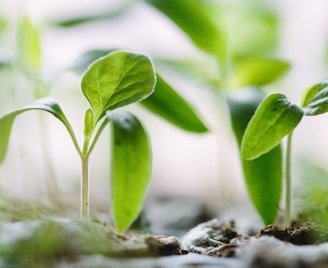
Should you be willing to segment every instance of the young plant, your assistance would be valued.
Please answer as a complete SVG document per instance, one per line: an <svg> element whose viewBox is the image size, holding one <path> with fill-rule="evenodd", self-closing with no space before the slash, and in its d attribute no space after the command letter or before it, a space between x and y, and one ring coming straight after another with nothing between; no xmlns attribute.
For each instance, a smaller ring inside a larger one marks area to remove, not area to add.
<svg viewBox="0 0 328 268"><path fill-rule="evenodd" d="M300 122L304 115L311 116L321 114L328 111L328 83L320 83L306 89L303 94L301 105L299 106L290 102L285 95L278 93L271 94L264 99L249 122L242 139L241 146L241 157L245 171L245 164L250 163L271 152L276 148L284 137L287 136L287 140L285 156L285 215L284 226L290 227L291 219L290 213L291 209L291 147L293 131ZM254 186L249 188L253 202L264 222L268 213L272 217L277 214L278 207L268 206L265 211L262 201L266 199L266 195L272 196L272 188L266 182L266 175L271 176L268 174L263 174L262 181L259 185L257 181L252 181L253 176L249 176L250 180L249 184ZM274 187L281 182L278 177L276 181L271 181ZM277 159L275 165L280 166L282 160ZM280 192L274 196L280 198ZM259 164L258 168L262 168Z"/></svg>
<svg viewBox="0 0 328 268"><path fill-rule="evenodd" d="M118 108L143 99L150 95L153 91L156 79L152 62L147 56L121 51L116 51L105 56L94 62L83 75L81 85L82 92L91 106L86 111L84 119L84 139L82 145L79 145L70 123L57 102L50 98L43 98L29 105L0 117L0 163L4 160L7 152L10 134L16 116L24 112L32 110L40 110L50 113L62 122L66 128L80 157L82 173L81 184L81 218L85 220L89 218L89 160L97 142L107 124L111 124L111 147L112 151L111 162L111 188L112 192L111 209L116 227L119 232L125 231L136 217L140 211L146 189L149 182L151 170L151 151L148 137L144 128L138 119L128 111L113 111Z"/></svg>

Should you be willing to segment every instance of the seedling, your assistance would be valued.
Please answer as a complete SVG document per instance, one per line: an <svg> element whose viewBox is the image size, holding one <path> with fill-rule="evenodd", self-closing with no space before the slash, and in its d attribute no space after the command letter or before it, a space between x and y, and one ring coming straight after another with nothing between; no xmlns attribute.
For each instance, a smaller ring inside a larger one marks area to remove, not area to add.
<svg viewBox="0 0 328 268"><path fill-rule="evenodd" d="M290 212L291 208L291 148L293 131L300 122L304 115L309 116L318 115L328 111L328 83L320 83L306 89L303 94L300 107L290 102L285 95L278 93L271 94L262 101L249 123L244 134L241 145L241 157L243 162L253 161L271 152L277 147L283 138L287 136L287 140L285 156L285 216L284 225L289 227L291 222ZM270 194L272 190L263 183L261 189L254 190L253 194L256 198L254 204L257 208L261 206L261 195ZM277 213L277 208L271 207L267 207L266 213L273 215ZM264 217L264 211L258 210L263 219ZM279 160L277 160L277 165L279 165ZM263 180L267 179L263 176Z"/></svg>
<svg viewBox="0 0 328 268"><path fill-rule="evenodd" d="M81 185L81 218L85 220L89 218L89 159L105 127L109 124L111 125L111 188L112 194L111 209L116 227L119 232L125 231L137 216L140 210L150 177L151 169L151 151L147 133L138 119L128 111L113 111L118 108L144 99L152 93L155 85L155 72L152 63L148 56L121 51L116 51L96 60L83 75L81 83L82 93L91 105L86 111L84 118L84 141L80 147L70 123L57 102L50 98L43 98L27 106L4 115L0 119L0 163L4 160L7 152L10 134L14 120L21 113L32 110L40 110L50 113L62 122L67 130L80 157L82 174Z"/></svg>

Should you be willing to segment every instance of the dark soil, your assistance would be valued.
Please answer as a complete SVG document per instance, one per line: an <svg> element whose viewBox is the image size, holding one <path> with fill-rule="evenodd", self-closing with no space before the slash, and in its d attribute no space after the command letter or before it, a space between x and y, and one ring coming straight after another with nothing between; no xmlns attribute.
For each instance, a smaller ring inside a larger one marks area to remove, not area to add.
<svg viewBox="0 0 328 268"><path fill-rule="evenodd" d="M294 222L290 228L288 228L278 225L270 225L261 230L259 234L257 235L258 237L266 235L269 236L273 236L280 240L291 243L297 245L309 245L318 244L327 241L327 235L322 235L322 228L318 225L314 223L308 222Z"/></svg>
<svg viewBox="0 0 328 268"><path fill-rule="evenodd" d="M0 225L0 267L59 267L122 267L116 264L125 259L126 267L184 267L207 267L260 268L265 267L312 268L328 267L328 245L324 245L328 238L327 233L323 227L308 220L304 221L295 221L289 229L280 225L270 225L262 229L245 231L240 229L239 220L233 221L226 221L216 218L204 222L203 219L210 216L203 214L202 206L181 206L188 209L181 209L177 204L181 205L183 201L179 200L172 205L165 205L168 212L161 215L170 215L169 211L175 210L176 219L167 219L167 224L163 218L159 228L169 233L173 227L172 222L180 222L177 234L183 232L183 236L173 236L157 232L151 232L152 220L145 223L142 218L140 226L146 226L147 230L128 231L122 235L117 234L110 222L99 220L84 222L62 218L43 220L32 219L21 221L10 219ZM309 253L295 252L304 245L317 245L319 254L307 261ZM101 266L91 266L98 255L106 265ZM181 266L172 265L173 260L182 262ZM254 222L250 222L252 227L257 226ZM60 262L64 264L61 266L55 266ZM302 254L307 257L302 258Z"/></svg>

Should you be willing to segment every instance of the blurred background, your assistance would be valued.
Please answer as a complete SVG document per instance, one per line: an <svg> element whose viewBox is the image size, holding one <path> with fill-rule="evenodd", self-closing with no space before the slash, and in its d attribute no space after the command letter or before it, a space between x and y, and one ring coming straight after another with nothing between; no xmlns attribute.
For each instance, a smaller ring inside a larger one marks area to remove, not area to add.
<svg viewBox="0 0 328 268"><path fill-rule="evenodd" d="M148 196L180 196L193 197L212 204L250 204L242 175L237 145L231 129L229 115L223 96L225 91L236 89L244 84L229 78L225 79L214 57L193 40L185 29L181 28L156 8L156 1L110 0L79 0L64 1L18 0L10 1L0 0L0 113L5 113L29 103L40 97L51 96L60 103L81 142L83 131L83 117L88 105L80 90L80 74L73 69L81 62L83 53L97 49L121 49L148 54L166 79L190 104L210 130L201 134L185 131L135 104L128 107L142 120L151 137L153 152L153 174ZM327 78L328 68L328 3L324 0L309 1L283 0L256 0L230 1L210 0L188 1L199 6L199 10L223 33L228 55L239 58L264 56L284 60L290 64L290 69L275 81L265 86L266 92L282 92L297 104L304 89ZM36 112L29 112L18 117L14 125L7 158L0 166L0 190L3 196L51 203L58 198L73 207L79 207L80 173L79 158L68 134L62 125L49 115ZM326 115L305 118L295 132L293 146L293 158L294 190L300 192L317 182L316 167L324 174L328 161L327 125L328 119ZM96 207L107 210L110 191L109 174L110 153L108 131L101 138L92 156L90 165L91 189L91 210ZM321 189L328 189L328 176L325 180L320 177ZM212 42L211 38L204 36L203 43Z"/></svg>

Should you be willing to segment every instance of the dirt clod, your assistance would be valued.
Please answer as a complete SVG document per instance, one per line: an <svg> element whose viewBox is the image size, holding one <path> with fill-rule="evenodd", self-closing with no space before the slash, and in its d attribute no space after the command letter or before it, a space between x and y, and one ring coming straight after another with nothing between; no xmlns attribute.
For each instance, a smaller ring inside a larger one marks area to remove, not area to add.
<svg viewBox="0 0 328 268"><path fill-rule="evenodd" d="M303 245L316 244L320 243L320 231L316 225L309 223L295 223L289 228L278 225L270 225L261 230L257 237L263 236L265 235L269 236L273 236L282 241L289 242L296 245Z"/></svg>

